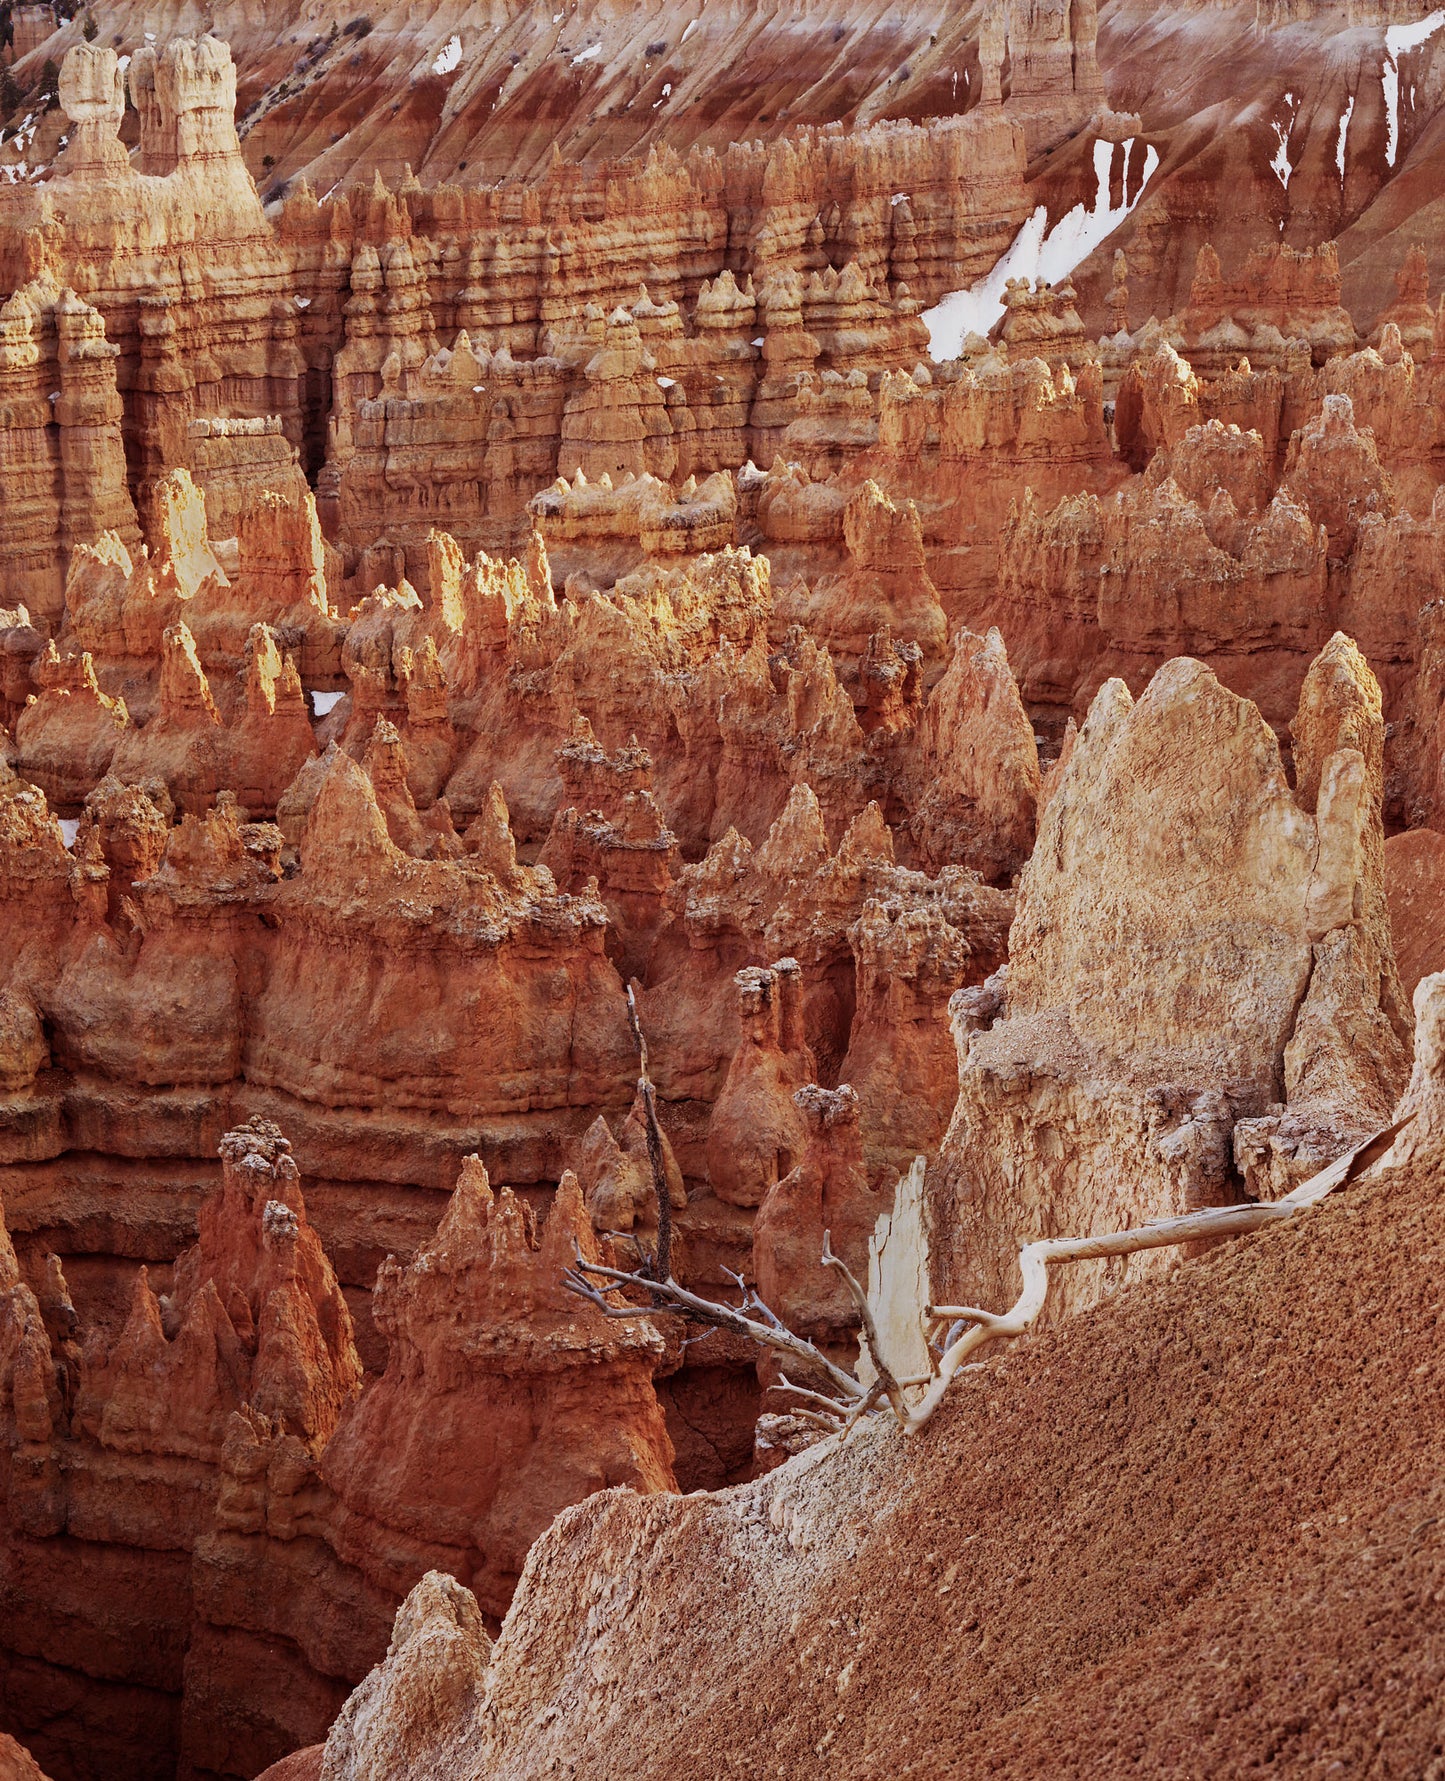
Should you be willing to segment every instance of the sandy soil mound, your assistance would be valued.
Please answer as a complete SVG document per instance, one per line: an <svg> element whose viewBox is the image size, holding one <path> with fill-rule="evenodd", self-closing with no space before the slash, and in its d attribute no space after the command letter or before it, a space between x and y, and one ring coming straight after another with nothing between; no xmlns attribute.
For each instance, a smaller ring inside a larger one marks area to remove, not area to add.
<svg viewBox="0 0 1445 1781"><path fill-rule="evenodd" d="M566 1513L538 1546L498 1648L472 1776L778 1776L1081 1777L1132 1775L1440 1776L1445 1773L1445 1446L1439 1216L1445 1161L1438 1153L1375 1178L1288 1227L1237 1241L1096 1309L965 1380L929 1428L910 1442L881 1427L840 1455L815 1452L755 1486L679 1500L608 1493Z"/></svg>

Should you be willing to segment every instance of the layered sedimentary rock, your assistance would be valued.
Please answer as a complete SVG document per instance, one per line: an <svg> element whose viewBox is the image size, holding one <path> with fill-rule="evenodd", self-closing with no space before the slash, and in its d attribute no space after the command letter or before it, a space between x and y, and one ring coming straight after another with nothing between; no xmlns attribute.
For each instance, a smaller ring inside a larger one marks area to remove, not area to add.
<svg viewBox="0 0 1445 1781"><path fill-rule="evenodd" d="M74 357L94 362L90 420L98 472L103 467L104 427L122 420L113 395L106 399L106 376L118 386L131 480L148 480L189 461L190 423L200 418L278 415L299 442L305 367L296 344L296 318L283 259L242 159L234 125L235 71L228 48L215 37L136 47L124 75L112 48L79 44L64 57L59 97L71 131L50 179L10 184L0 200L0 283L13 289L27 277L47 276L71 288L98 319L75 318L91 344ZM125 114L127 87L139 119L140 144L134 164L116 137ZM56 414L62 445L87 416L78 402L69 426ZM85 516L96 532L116 523L102 508Z"/></svg>
<svg viewBox="0 0 1445 1781"><path fill-rule="evenodd" d="M1294 706L1308 661L1336 627L1356 637L1381 678L1399 737L1391 767L1394 802L1406 784L1428 790L1418 812L1432 808L1434 696L1415 671L1429 659L1436 588L1433 541L1438 522L1432 487L1419 518L1400 501L1372 430L1359 426L1348 394L1316 391L1295 431L1279 436L1276 458L1257 413L1226 421L1219 411L1220 383L1201 384L1186 362L1165 346L1147 368L1150 388L1178 394L1142 475L1109 501L1087 494L1065 498L1049 511L1031 498L1007 522L1001 539L997 613L1026 701L1075 714L1110 673L1137 683L1172 653L1184 649L1216 662L1231 688L1257 700L1271 722L1282 728Z"/></svg>
<svg viewBox="0 0 1445 1781"><path fill-rule="evenodd" d="M929 131L893 123L847 138L816 132L682 158L667 150L598 172L557 164L534 192L391 181L318 201L303 184L269 221L241 157L232 116L236 76L227 45L212 37L135 49L123 71L112 48L80 44L67 54L60 98L72 129L50 178L12 183L0 197L0 289L10 289L11 375L20 404L8 438L30 502L12 543L25 591L51 612L70 545L135 522L126 496L185 464L213 497L215 536L230 536L250 493L296 487L296 458L321 480L325 520L341 534L348 574L370 553L395 551L415 579L425 562L425 532L440 519L469 546L515 547L526 500L560 472L674 474L768 458L796 410L796 375L877 373L925 350L918 306L961 266L982 274L1023 216L1023 129L995 107ZM141 135L133 162L117 139L129 91ZM646 238L629 241L639 215L657 218Z"/></svg>
<svg viewBox="0 0 1445 1781"><path fill-rule="evenodd" d="M86 28L13 12L22 82L54 52L57 96L0 148L0 750L0 1186L15 1259L0 1258L0 1713L56 1775L241 1777L321 1737L363 1675L324 1759L329 1775L534 1761L512 1740L508 1637L551 1660L527 1603L490 1651L519 1580L563 1564L544 1528L634 1527L617 1486L664 1541L720 1511L663 1500L782 1465L776 1369L739 1337L602 1314L562 1286L574 1259L651 1268L666 1211L674 1274L700 1294L760 1293L844 1367L857 1359L857 1306L821 1257L825 1232L858 1276L900 1176L925 1158L937 1296L1008 1304L1021 1240L1283 1192L1387 1119L1410 1067L1405 992L1435 968L1445 783L1441 330L1427 252L1390 238L1428 180L1436 34L1403 5L1308 9L1314 39L1275 17L1015 0L939 18L481 14L245 17L223 6L201 40L119 0ZM841 1657L831 1722L793 1765L829 1771L852 1733ZM1148 1267L1078 1269L1055 1298L1060 1317ZM937 1740L906 1751L885 1725L856 1761L937 1768ZM568 1701L520 1739L571 1764ZM1197 91L1244 120L1221 147L1192 110ZM629 1664L572 1690L607 1686L635 1719ZM1239 223L1262 186L1286 227ZM1384 114L1378 55L1394 58L1393 137ZM1434 1040L1416 1056L1416 1101L1429 1102ZM652 1612L624 1583L603 1618ZM957 358L942 359L942 316L963 313ZM711 1775L717 1749L658 1762ZM610 1648L589 1606L582 1659Z"/></svg>
<svg viewBox="0 0 1445 1781"><path fill-rule="evenodd" d="M15 290L0 308L0 396L7 417L0 433L0 464L6 483L5 513L0 525L0 570L8 600L26 600L48 628L56 623L72 547L114 529L131 548L139 542L138 524L127 483L127 466L121 432L122 403L116 382L117 347L107 339L103 315L70 289L60 290L52 277L37 277Z"/></svg>
<svg viewBox="0 0 1445 1781"><path fill-rule="evenodd" d="M300 1435L243 1376L237 1415L212 1434L184 1516L163 1497L171 1578L151 1643L170 1655L142 1676L107 1658L94 1694L50 1731L64 1773L85 1774L87 1727L125 1687L148 1689L145 1741L194 1775L239 1775L319 1732L380 1649L394 1604L426 1567L450 1567L502 1614L530 1543L560 1504L619 1480L669 1489L675 1427L682 1478L723 1483L749 1466L759 1383L735 1349L685 1357L615 1323L581 1323L559 1275L596 1229L646 1243L656 1225L617 961L636 974L662 1098L679 1267L703 1288L821 1239L805 1207L753 1234L755 1208L804 1161L805 1138L758 1149L751 1108L838 1095L856 1108L844 1179L819 1205L857 1266L876 1205L899 1167L940 1140L951 1073L946 998L998 965L1011 898L938 854L936 877L899 864L873 785L906 806L918 701L881 706L872 749L826 650L795 626L772 653L766 563L732 550L575 600L556 600L540 542L525 563L469 562L438 533L426 600L405 587L374 595L334 634L350 697L313 727L296 665L334 616L301 562L274 572L264 612L290 590L312 629L252 622L241 673L224 676L236 606L251 619L244 551L234 579L220 568L192 488L179 476L156 502L166 526L155 550L129 565L119 543L83 553L74 637L107 638L103 599L135 617L99 669L150 709L138 724L88 656L41 652L50 683L17 724L17 758L79 815L70 845L29 781L7 781L6 1216L24 1244L49 1248L74 1273L79 1327L112 1331L122 1356L153 1338L152 1298L127 1283L144 1261L162 1286L203 1202L209 1136L255 1107L282 1121L314 1183L309 1213L335 1261L338 1301L378 1382L332 1432ZM537 1246L528 1204L467 1175L435 1244L424 1243L461 1155L478 1146L549 1214ZM714 1012L735 973L788 990L777 1031L741 1032ZM435 1428L452 1416L460 1441L484 1425L466 1505L432 1494ZM698 837L736 817L761 837L756 851L731 827L689 868L667 818ZM175 1420L161 1367L127 1453ZM29 1726L49 1684L25 1654L9 1711ZM991 859L1014 818L1007 800L964 825ZM432 1332L457 1321L499 1330L491 1362L469 1336L463 1358ZM503 780L537 831L552 813L538 865L520 853ZM111 1599L98 1581L75 1636L101 1637ZM963 689L950 708L990 729L984 692ZM99 1577L117 1527L102 1518L90 1532ZM849 1350L851 1321L826 1313L828 1339ZM12 1527L41 1517L12 1492ZM659 784L637 729L671 769ZM586 1390L568 1399L562 1355ZM106 1760L140 1761L123 1739Z"/></svg>
<svg viewBox="0 0 1445 1781"><path fill-rule="evenodd" d="M36 1295L22 1280L11 1288L11 1305L35 1305L21 1340L32 1396L15 1400L6 1520L7 1711L33 1728L35 1742L65 1773L164 1772L175 1767L180 1736L183 1667L193 1611L192 1554L211 1521L233 1419L245 1414L285 1428L297 1453L320 1452L362 1379L345 1300L306 1214L288 1146L261 1121L226 1138L222 1184L202 1208L199 1243L179 1258L159 1299L143 1267L134 1271L128 1312L90 1319L77 1314L57 1256L34 1253L25 1272L42 1282ZM51 1604L64 1597L73 1605L63 1624L53 1623ZM70 1679L79 1672L89 1681L79 1692Z"/></svg>

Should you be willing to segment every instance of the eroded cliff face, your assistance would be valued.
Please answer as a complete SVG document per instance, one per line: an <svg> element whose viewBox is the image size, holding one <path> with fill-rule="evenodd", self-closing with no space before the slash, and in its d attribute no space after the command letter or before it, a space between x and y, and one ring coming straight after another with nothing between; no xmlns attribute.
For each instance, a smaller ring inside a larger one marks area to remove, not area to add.
<svg viewBox="0 0 1445 1781"><path fill-rule="evenodd" d="M1445 824L1443 312L1424 248L1390 240L1428 171L1436 34L1411 8L1155 9L993 0L953 15L268 14L221 6L198 39L120 0L88 38L44 7L8 10L0 70L27 82L55 58L57 92L0 150L0 1718L57 1780L141 1776L250 1781L268 1762L328 1775L529 1773L636 1718L635 1670L614 1625L686 1649L679 1613L735 1573L749 1605L713 1693L748 1669L750 1628L793 1599L758 1535L824 1479L773 1360L677 1320L611 1316L564 1289L578 1259L648 1267L666 1211L681 1285L710 1297L752 1288L840 1366L857 1359L858 1307L821 1247L865 1277L870 1236L922 1156L935 1296L1006 1306L1021 1243L1247 1200L1274 1201L1387 1121L1407 1083L1425 1145L1438 1046L1427 1018L1413 1056L1407 998L1440 964ZM798 1773L939 1758L892 1696L879 1717L847 1709L851 1657L828 1674L838 1708L778 1746ZM1140 1258L1073 1268L1050 1301L1059 1330L1123 1328L1169 1286ZM938 1494L869 1429L818 1524L839 1551L861 1550L869 1480ZM703 1747L689 1706L658 1772L755 1770L744 1713ZM1172 75L1186 47L1249 38L1256 60L1190 50L1190 95L1251 110L1227 151L1204 135ZM1368 58L1388 54L1397 79L1387 158ZM985 1756L1012 1681L958 1721ZM1245 232L1246 193L1278 190L1285 227ZM1254 166L1276 75L1298 82ZM564 1657L549 1616L589 1630Z"/></svg>
<svg viewBox="0 0 1445 1781"><path fill-rule="evenodd" d="M915 1439L879 1423L730 1492L684 1498L607 1493L565 1513L534 1548L513 1608L495 1645L446 1578L426 1578L397 1617L391 1646L311 1760L329 1781L382 1781L423 1771L453 1781L539 1776L570 1764L723 1777L779 1766L803 1776L998 1772L1012 1777L1107 1772L1125 1739L1141 1773L1176 1774L1186 1744L1199 1773L1237 1769L1267 1744L1300 1769L1375 1760L1427 1771L1439 1733L1433 1606L1445 1554L1426 1533L1439 1501L1438 1421L1431 1413L1441 1368L1428 1252L1441 1181L1443 977L1419 989L1409 1130L1359 1183L1283 1229L1229 1243L1054 1329L972 1375ZM1204 1656L1227 1649L1291 1680L1247 1691ZM739 1699L720 1705L712 1669L722 1632ZM918 1652L933 1654L922 1687Z"/></svg>

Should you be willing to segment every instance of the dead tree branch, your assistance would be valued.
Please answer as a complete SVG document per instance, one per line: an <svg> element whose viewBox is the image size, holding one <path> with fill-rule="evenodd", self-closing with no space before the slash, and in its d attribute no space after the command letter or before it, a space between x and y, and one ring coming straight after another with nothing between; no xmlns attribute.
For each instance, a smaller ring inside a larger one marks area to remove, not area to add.
<svg viewBox="0 0 1445 1781"><path fill-rule="evenodd" d="M738 1334L766 1347L773 1348L823 1372L848 1405L867 1396L866 1387L807 1340L792 1333L749 1289L741 1309L691 1293L670 1277L659 1281L642 1272L616 1269L584 1258L574 1247L575 1264L563 1276L566 1288L612 1318L647 1316L668 1313ZM647 1294L650 1302L645 1304L620 1302L608 1295L624 1288ZM755 1308L767 1318L751 1315Z"/></svg>
<svg viewBox="0 0 1445 1781"><path fill-rule="evenodd" d="M830 1230L825 1230L821 1262L839 1274L860 1315L862 1341L873 1366L876 1379L891 1408L901 1422L908 1414L907 1400L885 1357L871 1306L865 1291L845 1262L832 1250Z"/></svg>
<svg viewBox="0 0 1445 1781"><path fill-rule="evenodd" d="M1392 1123L1277 1202L1213 1208L1115 1233L1077 1238L1044 1239L1024 1246L1018 1258L1023 1287L1012 1308L1001 1314L970 1306L933 1305L923 1308L929 1326L950 1326L931 1378L898 1380L883 1354L872 1303L854 1274L833 1251L826 1231L821 1262L840 1274L861 1315L863 1340L877 1376L866 1386L807 1340L791 1332L738 1275L733 1275L742 1295L739 1307L707 1299L680 1286L669 1274L622 1270L584 1259L579 1249L563 1280L566 1287L610 1318L671 1315L736 1333L818 1369L838 1393L836 1400L782 1377L779 1388L801 1400L792 1414L843 1437L884 1400L904 1432L916 1432L930 1420L955 1376L985 1344L1022 1335L1040 1314L1047 1298L1051 1267L1245 1233L1290 1219L1361 1176L1385 1156L1408 1120ZM626 1302L618 1297L622 1289L646 1296L647 1303ZM658 1168L659 1211L666 1206L666 1182ZM922 1395L912 1402L907 1394L922 1387Z"/></svg>
<svg viewBox="0 0 1445 1781"><path fill-rule="evenodd" d="M655 1090L650 1078L647 1044L640 1025L633 985L629 983L626 994L630 1026L639 1052L640 1070L638 1086L643 1105L647 1153L657 1205L658 1225L657 1250L651 1264L656 1278L665 1281L670 1277L671 1265L672 1225L670 1200L660 1128L657 1117Z"/></svg>
<svg viewBox="0 0 1445 1781"><path fill-rule="evenodd" d="M1024 1286L1012 1309L1001 1315L968 1306L928 1306L929 1316L939 1321L958 1320L974 1325L952 1342L940 1358L936 1377L902 1424L906 1431L912 1432L927 1423L964 1360L989 1341L1021 1335L1042 1311L1047 1296L1050 1266L1245 1233L1291 1218L1357 1178L1387 1153L1406 1121L1392 1123L1277 1202L1208 1209L1122 1232L1085 1238L1044 1239L1025 1246L1018 1259Z"/></svg>

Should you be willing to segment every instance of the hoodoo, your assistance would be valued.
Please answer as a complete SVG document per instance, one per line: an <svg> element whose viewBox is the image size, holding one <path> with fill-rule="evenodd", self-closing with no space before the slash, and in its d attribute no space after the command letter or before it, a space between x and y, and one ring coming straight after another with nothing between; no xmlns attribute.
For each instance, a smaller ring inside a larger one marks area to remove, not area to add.
<svg viewBox="0 0 1445 1781"><path fill-rule="evenodd" d="M0 1781L433 1781L1230 1775L1254 1771L1441 1779L1445 1522L1435 1249L1445 1158L1445 312L1440 214L1445 17L1423 0L976 0L962 7L483 6L0 0Z"/></svg>

